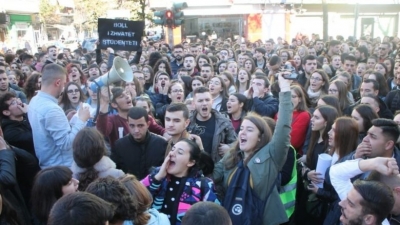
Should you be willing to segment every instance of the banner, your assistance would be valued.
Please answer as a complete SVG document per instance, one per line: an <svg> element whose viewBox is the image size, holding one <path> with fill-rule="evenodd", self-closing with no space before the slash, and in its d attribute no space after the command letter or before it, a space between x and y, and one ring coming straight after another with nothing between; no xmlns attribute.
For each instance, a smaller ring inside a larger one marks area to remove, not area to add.
<svg viewBox="0 0 400 225"><path fill-rule="evenodd" d="M133 21L118 19L112 19L98 18L98 28L100 47L102 49L106 49L108 46L116 50L136 51L140 46L142 38L144 27L144 21Z"/></svg>

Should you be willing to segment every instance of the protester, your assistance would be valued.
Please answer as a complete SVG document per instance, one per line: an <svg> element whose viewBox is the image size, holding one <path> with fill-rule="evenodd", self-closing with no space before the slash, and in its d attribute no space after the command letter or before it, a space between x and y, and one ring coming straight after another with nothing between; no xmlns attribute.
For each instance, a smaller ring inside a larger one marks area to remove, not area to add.
<svg viewBox="0 0 400 225"><path fill-rule="evenodd" d="M98 197L92 194L84 192L76 192L63 197L56 202L53 207L50 213L47 225L68 225L72 224L79 225L100 225L107 224L111 220L113 216L113 212L112 205Z"/></svg>
<svg viewBox="0 0 400 225"><path fill-rule="evenodd" d="M200 150L199 146L194 142L187 139L183 139L175 144L171 151L165 159L162 165L141 181L149 190L153 196L154 201L152 207L167 215L172 224L180 225L184 216L186 211L190 209L191 205L201 201L209 201L219 203L214 191L214 184L212 180L203 176L202 173L208 175L212 172L214 165L211 158L207 156L205 152Z"/></svg>
<svg viewBox="0 0 400 225"><path fill-rule="evenodd" d="M54 167L49 167L40 171L36 176L32 190L32 211L35 219L37 220L38 224L47 224L49 213L55 202L63 196L76 192L78 189L79 181L72 177L72 171L64 166L56 166Z"/></svg>
<svg viewBox="0 0 400 225"><path fill-rule="evenodd" d="M79 131L74 140L73 145L73 156L74 160L71 169L73 173L73 177L79 181L79 190L84 191L89 184L98 178L110 176L117 178L125 174L120 170L116 169L116 164L107 156L107 151L106 146L101 134L96 129L92 128L85 128Z"/></svg>
<svg viewBox="0 0 400 225"><path fill-rule="evenodd" d="M133 175L127 175L120 178L121 181L131 195L135 205L136 205L136 217L133 222L134 225L169 225L170 222L167 216L150 207L153 201L152 196L144 185Z"/></svg>
<svg viewBox="0 0 400 225"><path fill-rule="evenodd" d="M239 140L231 150L227 152L222 161L218 162L214 171L213 176L216 183L222 183L225 189L227 194L230 193L234 194L234 185L239 185L232 182L240 180L234 178L238 175L230 175L236 169L246 165L250 171L253 182L253 189L258 197L262 199L261 210L258 215L252 215L258 217L260 223L267 224L280 224L286 222L288 219L278 193L275 187L276 180L279 172L283 166L290 143L289 139L292 108L290 86L290 81L284 79L280 74L279 79L279 85L281 90L280 97L280 109L278 117L287 119L279 119L276 128L277 132L273 135L264 120L259 116L252 114L245 117L241 126L241 130L238 135ZM232 219L231 212L238 216L243 210L236 211L236 208L226 208L233 205L226 205L228 199L235 199L236 195L227 195L225 198L224 206L230 214ZM268 196L269 191L272 190L272 194ZM251 217L251 215L240 215L242 216ZM237 222L233 221L233 224L241 224ZM229 184L230 177L233 178ZM256 165L261 163L261 167ZM252 208L246 210L254 210Z"/></svg>
<svg viewBox="0 0 400 225"><path fill-rule="evenodd" d="M137 215L137 211L136 206L126 187L118 180L115 178L109 176L107 177L98 179L93 182L87 187L86 192L90 193L104 200L112 205L113 211L113 217L109 220L110 224L133 224L132 221L134 221Z"/></svg>
<svg viewBox="0 0 400 225"><path fill-rule="evenodd" d="M223 207L217 204L210 202L200 202L195 204L186 212L185 216L182 221L182 225L190 225L194 224L199 225L208 225L212 224L227 225L231 225L232 223L228 213Z"/></svg>
<svg viewBox="0 0 400 225"><path fill-rule="evenodd" d="M140 179L143 179L148 173L150 168L153 167L160 166L163 162L167 144L166 140L159 136L149 132L149 117L147 111L140 107L133 107L128 111L127 118L128 130L129 134L116 141L112 149L111 159L116 163L118 169L120 169L126 173L132 174L136 176Z"/></svg>
<svg viewBox="0 0 400 225"><path fill-rule="evenodd" d="M28 112L28 117L32 128L33 126L32 132L35 150L41 168L46 168L52 166L63 165L69 167L72 165L72 142L79 130L85 126L85 122L90 118L90 112L88 107L83 107L81 102L77 115L79 119L76 122L72 127L69 124L66 116L62 109L58 104L57 98L60 96L64 89L66 78L66 70L59 65L55 64L49 64L44 67L42 74L42 85L41 89L36 96L32 98Z"/></svg>

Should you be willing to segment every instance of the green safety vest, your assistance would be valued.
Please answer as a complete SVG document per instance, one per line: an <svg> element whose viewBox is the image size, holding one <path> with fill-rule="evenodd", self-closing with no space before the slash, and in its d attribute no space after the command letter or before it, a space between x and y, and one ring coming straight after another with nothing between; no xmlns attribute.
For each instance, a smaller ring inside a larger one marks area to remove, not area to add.
<svg viewBox="0 0 400 225"><path fill-rule="evenodd" d="M294 151L294 156L295 156L293 169L290 182L284 186L280 188L280 197L283 204L284 205L286 214L289 219L291 215L292 215L295 209L296 196L297 182L297 177L296 156L296 152L295 150L291 145L289 151L292 150Z"/></svg>

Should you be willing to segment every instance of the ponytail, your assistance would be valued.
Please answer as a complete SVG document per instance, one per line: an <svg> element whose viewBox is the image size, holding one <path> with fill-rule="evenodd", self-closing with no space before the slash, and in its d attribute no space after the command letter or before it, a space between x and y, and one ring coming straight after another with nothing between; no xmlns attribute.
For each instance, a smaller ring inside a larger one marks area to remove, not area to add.
<svg viewBox="0 0 400 225"><path fill-rule="evenodd" d="M203 170L202 171L204 175L205 176L212 175L214 168L214 163L211 157L208 152L202 151L200 153L200 157L198 162L197 163L199 170Z"/></svg>
<svg viewBox="0 0 400 225"><path fill-rule="evenodd" d="M190 160L194 160L195 161L195 165L191 168L189 170L189 176L195 176L197 172L201 170L205 176L210 175L211 175L214 169L214 163L212 159L208 153L203 150L200 150L199 146L193 141L185 138L180 140L186 143L190 146Z"/></svg>
<svg viewBox="0 0 400 225"><path fill-rule="evenodd" d="M78 190L81 191L85 191L88 185L98 178L98 171L93 168L95 167L90 167L85 169L87 170L83 172L78 175L79 185Z"/></svg>

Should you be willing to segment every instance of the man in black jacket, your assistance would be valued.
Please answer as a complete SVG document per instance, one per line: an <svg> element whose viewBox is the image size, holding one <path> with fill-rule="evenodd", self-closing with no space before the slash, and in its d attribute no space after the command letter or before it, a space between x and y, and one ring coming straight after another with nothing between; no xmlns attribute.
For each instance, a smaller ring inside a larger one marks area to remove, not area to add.
<svg viewBox="0 0 400 225"><path fill-rule="evenodd" d="M10 144L17 147L25 150L35 156L35 151L33 142L32 129L28 120L26 113L28 109L28 105L22 102L13 92L7 92L0 97L1 126L4 134L4 139Z"/></svg>
<svg viewBox="0 0 400 225"><path fill-rule="evenodd" d="M249 94L252 94L252 99L249 100L249 109L257 113L262 116L267 116L273 118L278 111L278 100L271 95L269 89L270 91L270 84L266 76L256 73L256 76L252 82Z"/></svg>
<svg viewBox="0 0 400 225"><path fill-rule="evenodd" d="M116 164L118 169L120 169L127 173L135 175L139 180L144 178L148 174L151 167L161 166L164 160L164 156L167 145L167 141L162 137L148 131L149 123L149 118L146 110L140 107L132 107L128 113L128 122L130 134L116 141L112 150L111 158Z"/></svg>

